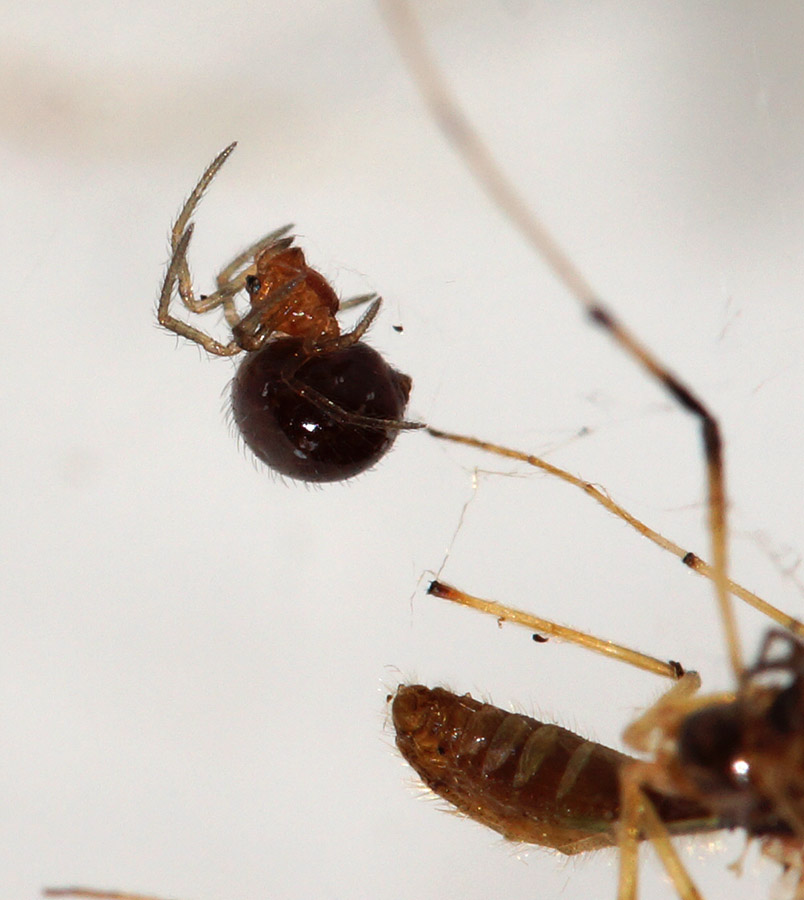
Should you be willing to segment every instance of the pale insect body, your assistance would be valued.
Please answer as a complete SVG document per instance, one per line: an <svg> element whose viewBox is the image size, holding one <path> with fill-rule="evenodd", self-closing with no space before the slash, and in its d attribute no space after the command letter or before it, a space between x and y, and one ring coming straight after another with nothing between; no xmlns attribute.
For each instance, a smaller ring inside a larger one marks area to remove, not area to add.
<svg viewBox="0 0 804 900"><path fill-rule="evenodd" d="M712 554L723 626L732 669L737 675L738 701L725 694L693 699L694 683L688 677L669 699L653 708L628 733L632 745L644 751L653 749L653 739L663 736L668 745L647 764L625 764L622 792L628 807L627 828L612 829L615 842L619 839L622 869L620 897L633 897L636 891L635 840L650 833L672 876L679 896L690 898L700 896L684 874L665 839L666 832L650 813L636 812L638 790L668 790L677 797L699 802L725 826L744 827L749 835L759 837L767 854L799 869L804 836L801 803L804 774L801 765L804 738L802 650L800 640L791 633L769 631L760 652L744 666L726 580L725 503L722 495L721 466L722 445L715 422L696 396L651 357L647 357L629 333L621 331L617 340L665 385L678 403L701 418L709 469L710 525L714 537ZM489 191L542 254L548 257L552 267L596 322L616 334L620 326L559 249L551 245L551 238L534 227L505 184L497 183ZM444 102L436 87L428 96L445 130L480 175L487 190L495 175L467 135L461 111ZM432 62L417 60L412 64L432 87L439 75L433 73ZM476 809L476 817L512 838L522 834L494 823L495 816ZM449 800L451 789L437 776L424 781ZM521 718L504 727L520 731L523 747L532 738ZM500 735L492 760L481 774L486 777L497 768L503 740ZM458 796L457 806L471 815L472 790ZM398 694L395 706L406 703L418 688L405 688ZM409 59L424 52L411 41L406 48ZM461 744L461 729L449 724L445 729ZM712 734L729 734L729 738L712 746ZM447 742L437 749L442 756L451 756ZM452 763L459 769L462 752L453 753ZM423 705L435 710L437 701L428 697ZM495 735L488 735L483 754L495 741ZM398 35L408 26L399 20L395 26ZM439 729L432 725L426 728L432 738ZM792 623L792 629L800 634L800 623ZM443 712L442 724L452 720ZM399 5L387 4L392 13ZM466 752L463 763L471 766ZM403 742L409 736L402 727ZM504 751L513 754L512 744Z"/></svg>

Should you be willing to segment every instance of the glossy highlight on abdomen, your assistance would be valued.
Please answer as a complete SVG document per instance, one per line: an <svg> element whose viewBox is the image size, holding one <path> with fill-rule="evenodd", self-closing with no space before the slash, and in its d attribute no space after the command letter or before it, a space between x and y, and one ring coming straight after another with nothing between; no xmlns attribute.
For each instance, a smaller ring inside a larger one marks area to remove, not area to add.
<svg viewBox="0 0 804 900"><path fill-rule="evenodd" d="M258 458L282 475L311 482L322 482L348 479L372 466L386 453L400 431L396 425L403 416L412 382L410 378L394 369L372 348L362 342L313 354L306 353L302 338L284 337L271 340L258 350L248 354L237 371L232 388L232 408L234 420L246 443Z"/></svg>

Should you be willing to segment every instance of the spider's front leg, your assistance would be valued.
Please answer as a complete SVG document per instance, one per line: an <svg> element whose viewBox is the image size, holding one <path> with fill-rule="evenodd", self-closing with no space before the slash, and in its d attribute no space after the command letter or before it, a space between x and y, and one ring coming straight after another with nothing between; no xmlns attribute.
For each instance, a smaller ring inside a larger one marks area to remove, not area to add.
<svg viewBox="0 0 804 900"><path fill-rule="evenodd" d="M233 142L217 155L204 172L187 199L171 230L171 247L174 260L179 253L179 247L184 237L191 228L190 218L208 186L236 147L236 142ZM193 292L191 276L186 257L186 246L176 271L179 293L182 300L187 309L194 313L204 312L223 302L222 297L217 297L210 305L208 297L196 301Z"/></svg>
<svg viewBox="0 0 804 900"><path fill-rule="evenodd" d="M264 251L269 250L273 253L279 253L292 246L294 238L286 235L295 226L288 224L264 236L247 247L222 268L216 277L217 290L209 296L202 296L195 302L205 308L193 310L201 312L221 304L228 324L232 329L242 320L234 304L234 296L245 288L247 279L256 274L256 260Z"/></svg>
<svg viewBox="0 0 804 900"><path fill-rule="evenodd" d="M193 224L189 223L176 245L165 276L157 307L157 319L162 326L185 338L200 344L209 353L219 356L233 356L243 350L234 340L225 345L220 343L209 335L170 314L169 307L175 285L179 283L179 291L184 301L182 291L182 278L185 270L189 279L189 270L186 263L186 256L193 230Z"/></svg>

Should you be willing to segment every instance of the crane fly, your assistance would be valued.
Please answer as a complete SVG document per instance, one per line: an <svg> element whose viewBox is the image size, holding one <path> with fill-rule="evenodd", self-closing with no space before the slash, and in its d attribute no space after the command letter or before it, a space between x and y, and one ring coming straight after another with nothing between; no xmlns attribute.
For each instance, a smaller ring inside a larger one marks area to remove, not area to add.
<svg viewBox="0 0 804 900"><path fill-rule="evenodd" d="M702 898L671 842L671 836L738 827L759 841L763 853L793 872L796 900L804 898L804 632L800 623L732 581L728 573L727 509L722 435L718 420L701 398L642 343L604 302L540 219L529 209L451 93L406 1L384 0L381 5L411 75L433 117L479 185L581 307L589 322L605 331L615 344L699 423L705 461L711 562L666 540L591 485L534 456L467 436L429 428L435 438L465 444L499 456L518 459L582 488L620 518L712 581L735 687L732 691L701 696L699 675L596 638L566 630L558 636L675 679L675 685L625 730L624 742L646 758L625 755L570 731L441 689L415 685L401 685L391 701L397 746L428 787L462 812L511 839L543 845L569 854L615 845L619 852L619 900L636 899L639 841L651 841L681 900ZM731 595L745 600L782 626L768 629L753 664L744 664ZM435 581L429 592L542 632L556 633L557 625Z"/></svg>

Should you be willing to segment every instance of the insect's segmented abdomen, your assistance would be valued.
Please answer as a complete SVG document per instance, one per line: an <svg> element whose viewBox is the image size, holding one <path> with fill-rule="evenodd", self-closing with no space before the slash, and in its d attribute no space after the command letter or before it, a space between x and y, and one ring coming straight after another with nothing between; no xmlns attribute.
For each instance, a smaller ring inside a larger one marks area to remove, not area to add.
<svg viewBox="0 0 804 900"><path fill-rule="evenodd" d="M544 846L569 854L616 845L614 826L619 816L619 771L631 757L562 728L477 701L467 694L460 696L446 690L418 685L402 685L392 701L392 716L399 750L429 788L465 814L510 839ZM712 828L711 821L701 822L704 812L688 802L653 795L661 816L676 833Z"/></svg>
<svg viewBox="0 0 804 900"><path fill-rule="evenodd" d="M477 701L467 694L460 696L441 688L410 685L400 687L391 706L397 744L402 754L429 788L466 814L513 840L537 844L570 853L616 844L612 828L619 812L619 768L628 757L603 745L586 740L568 730Z"/></svg>

